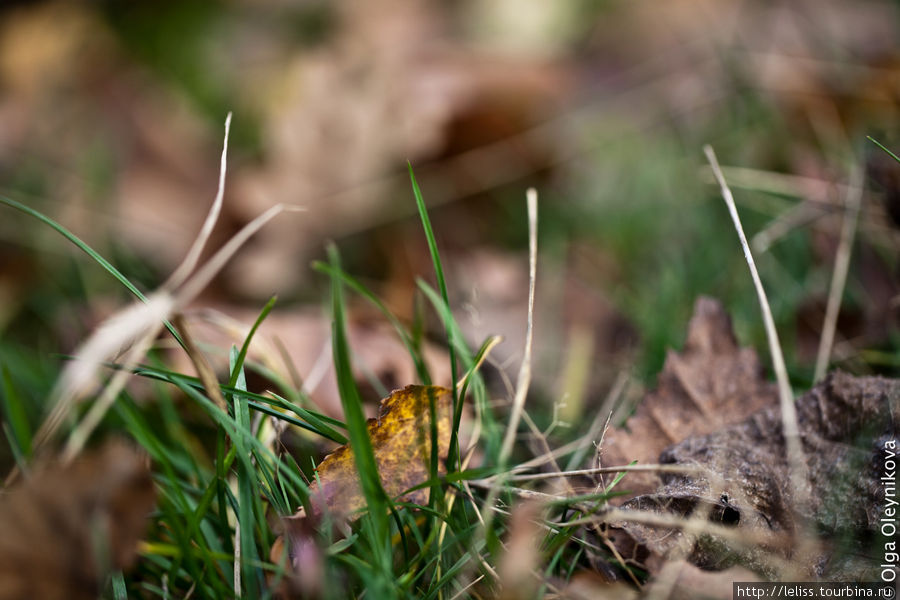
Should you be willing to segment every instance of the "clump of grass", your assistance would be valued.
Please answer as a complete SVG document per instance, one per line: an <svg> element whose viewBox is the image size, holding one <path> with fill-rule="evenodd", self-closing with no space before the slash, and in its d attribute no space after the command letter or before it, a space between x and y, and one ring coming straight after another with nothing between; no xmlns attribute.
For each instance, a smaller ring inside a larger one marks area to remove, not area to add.
<svg viewBox="0 0 900 600"><path fill-rule="evenodd" d="M411 505L387 496L381 485L352 368L346 332L345 288L361 295L381 310L407 348L421 384L432 381L421 352L421 332L410 332L375 295L342 269L336 246L329 249L329 263L316 265L332 282L333 356L345 421L334 420L311 409L301 390L284 381L273 381L278 391L260 395L247 390L245 371L254 365L247 355L254 335L275 304L274 298L265 305L240 347L230 349L227 380L217 381L178 313L251 233L276 213L268 212L197 271L197 262L221 207L225 178L225 149L219 189L208 218L186 260L157 293L144 293L106 259L58 223L9 198L0 201L43 221L81 249L139 300L85 345L68 368L52 398L52 417L36 435L6 370L3 376L7 439L21 469L25 470L37 446L52 447L60 432L70 437L61 457L68 461L100 433L122 432L146 450L151 460L159 497L135 572L110 577L113 597L269 597L292 573L283 558L269 556L282 517L292 516L301 505L309 511L309 486L296 457L273 446L266 432L272 427L294 426L322 439L352 445L368 508L342 537L325 527L314 541L324 558L321 592L325 598L350 596L448 598L467 593L492 594L498 591L497 558L507 525L502 516L526 490L492 477L522 468L508 465L519 424L515 417L502 435L479 368L498 339L488 339L476 353L467 345L452 313L438 247L421 192L410 168L411 182L433 262L438 291L421 279L418 286L444 324L453 380L454 402L451 451L444 476L438 477L437 426L431 430L430 478L421 484L432 489L426 506ZM548 576L562 582L575 570L572 562L584 559L576 528L544 525L548 533L539 547L549 560L546 567L532 566L536 583L545 586ZM196 377L172 370L153 346L163 327L190 356L202 376ZM469 447L460 447L460 430L465 403L472 403L477 422ZM555 498L541 520L549 523L586 498ZM134 376L150 382L151 400L135 398L125 385ZM513 412L523 415L527 376L520 383ZM95 392L90 383L104 366L112 376ZM484 468L469 469L477 445ZM123 361L114 356L122 342L129 344ZM533 235L531 297L533 303L535 250ZM591 443L584 439L566 452L577 452ZM479 488L488 490L486 503L478 501ZM536 205L532 194L529 202L533 225ZM190 426L183 415L192 414Z"/></svg>

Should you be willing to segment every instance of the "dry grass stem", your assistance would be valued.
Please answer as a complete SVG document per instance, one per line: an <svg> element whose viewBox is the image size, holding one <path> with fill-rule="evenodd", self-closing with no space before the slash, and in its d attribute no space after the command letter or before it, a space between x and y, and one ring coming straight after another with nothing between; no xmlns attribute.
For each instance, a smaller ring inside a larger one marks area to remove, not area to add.
<svg viewBox="0 0 900 600"><path fill-rule="evenodd" d="M91 392L95 382L97 372L106 361L119 354L122 349L145 337L148 331L157 329L172 311L173 299L168 294L160 293L149 296L145 302L132 304L106 320L94 332L74 353L74 360L65 367L50 394L52 408L35 435L34 446L36 451L44 447L54 436L69 415L72 406L77 400ZM113 379L125 381L127 374L117 375Z"/></svg>
<svg viewBox="0 0 900 600"><path fill-rule="evenodd" d="M845 205L845 212L840 241L836 254L834 268L816 361L814 381L818 382L824 377L831 355L835 334L838 315L849 269L850 259L857 226L862 199L863 189L863 168L857 164L851 173Z"/></svg>
<svg viewBox="0 0 900 600"><path fill-rule="evenodd" d="M823 217L825 213L805 200L795 205L775 218L761 230L752 237L751 244L753 250L758 254L764 253L776 242L795 229L806 226Z"/></svg>
<svg viewBox="0 0 900 600"><path fill-rule="evenodd" d="M533 188L529 188L526 193L529 230L529 286L525 345L523 358L518 375L513 405L509 421L499 455L499 464L504 465L510 455L517 431L518 424L521 419L527 394L531 379L531 369L533 342L534 302L536 281L537 255L537 191Z"/></svg>
<svg viewBox="0 0 900 600"><path fill-rule="evenodd" d="M218 219L224 199L225 177L227 170L227 154L232 114L230 111L226 118L224 139L220 165L219 178L216 196L198 235L185 258L163 285L163 289L174 289L183 283L194 269Z"/></svg>
<svg viewBox="0 0 900 600"><path fill-rule="evenodd" d="M711 535L733 544L735 549L760 555L763 548L776 548L783 547L786 541L785 536L746 531L718 524L696 515L687 518L671 514L663 514L649 511L616 509L611 509L589 516L559 523L559 527L570 527L600 523L612 524L628 522L681 530L696 537L704 535ZM766 551L766 562L775 569L784 570L787 566L784 559Z"/></svg>
<svg viewBox="0 0 900 600"><path fill-rule="evenodd" d="M124 387L132 371L146 354L153 342L162 330L165 316L154 323L149 325L142 337L130 349L123 362L123 368L116 371L99 396L94 402L86 415L70 434L67 441L61 457L62 463L70 463L81 451L92 433L114 402L120 392ZM70 406L77 396L71 396L66 399L64 406Z"/></svg>
<svg viewBox="0 0 900 600"><path fill-rule="evenodd" d="M780 343L771 310L736 208L732 193L725 180L712 147L707 145L703 149L709 161L732 219L742 247L753 281L762 313L775 373L778 385L783 427L792 485L795 497L799 503L805 505L807 501L807 468L801 444L795 404Z"/></svg>
<svg viewBox="0 0 900 600"><path fill-rule="evenodd" d="M605 473L636 472L659 472L689 474L704 472L702 468L685 465L642 464L638 465L626 465L615 467L602 467L545 473L503 476L506 481L518 481L537 480ZM494 478L486 478L482 481L490 481Z"/></svg>
<svg viewBox="0 0 900 600"><path fill-rule="evenodd" d="M184 342L187 353L195 369L209 396L216 404L220 409L227 413L227 406L221 392L219 384L214 371L204 355L200 351L197 347L188 329L183 315L179 313L173 319L173 324Z"/></svg>

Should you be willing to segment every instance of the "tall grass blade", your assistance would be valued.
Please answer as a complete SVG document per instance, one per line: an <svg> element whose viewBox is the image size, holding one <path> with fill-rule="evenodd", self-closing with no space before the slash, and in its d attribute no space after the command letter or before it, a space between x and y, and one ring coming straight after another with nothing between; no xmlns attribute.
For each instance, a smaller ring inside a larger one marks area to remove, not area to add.
<svg viewBox="0 0 900 600"><path fill-rule="evenodd" d="M449 308L449 297L437 244L425 203L410 163L408 165L409 174L418 210L434 267L437 284L444 302ZM457 363L454 345L451 341L448 348L451 371L451 385L453 398L454 416L458 411L462 400L459 396L455 384L457 380ZM454 420L454 425L451 431L450 450L450 455L458 456L458 422ZM452 314L442 315L449 342L451 327L453 321Z"/></svg>
<svg viewBox="0 0 900 600"><path fill-rule="evenodd" d="M362 401L353 376L346 332L346 321L341 278L336 274L341 271L339 255L335 246L331 244L328 249L329 260L334 272L332 276L332 304L333 316L332 331L335 372L353 454L363 494L368 506L368 512L364 519L364 531L368 536L375 569L363 569L361 574L368 572L367 585L375 586L369 592L380 598L384 594L394 595L388 513L390 506L390 501L382 487L371 441L368 434L366 418L362 408Z"/></svg>

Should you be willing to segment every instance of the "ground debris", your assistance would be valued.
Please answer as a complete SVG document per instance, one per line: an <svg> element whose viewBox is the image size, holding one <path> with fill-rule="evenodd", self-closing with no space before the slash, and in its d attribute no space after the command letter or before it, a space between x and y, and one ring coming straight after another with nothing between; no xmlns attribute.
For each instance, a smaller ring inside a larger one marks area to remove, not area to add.
<svg viewBox="0 0 900 600"><path fill-rule="evenodd" d="M683 350L679 353L670 350L658 379L658 388L649 393L624 427L611 430L602 443L601 466L624 465L636 460L640 463L655 463L663 449L692 435L701 435L741 421L762 408L777 405L777 390L773 384L764 379L762 366L754 349L739 347L728 314L717 300L701 296L696 301ZM650 492L658 488L660 481L655 473L632 473L620 484L620 488L636 493Z"/></svg>
<svg viewBox="0 0 900 600"><path fill-rule="evenodd" d="M760 561L764 552L803 563L797 566L813 577L828 577L825 567L831 550L825 546L817 556L793 557L796 546L794 534L812 530L825 539L851 536L857 552L865 553L864 542L876 532L880 508L884 503L883 474L886 454L896 435L894 416L900 408L900 381L876 377L856 377L836 371L797 401L799 426L809 474L807 494L812 501L805 507L795 502L787 466L780 410L776 406L763 409L736 425L727 426L709 434L689 437L666 449L659 457L660 463L700 467L699 474L663 474L661 489L627 500L621 510L682 517L697 516L717 525L733 528L746 543L736 545L707 532L698 538L685 539L687 535L681 528L627 521L614 527L619 549L646 565L660 565L662 560L684 553L691 563L704 568L719 569L742 563L759 572L770 573L770 565Z"/></svg>
<svg viewBox="0 0 900 600"><path fill-rule="evenodd" d="M109 570L126 568L132 564L136 556L137 541L144 531L148 515L154 504L155 494L148 464L144 457L126 444L113 442L92 454L83 456L67 467L56 465L37 470L26 481L0 496L0 591L0 599L40 598L48 600L91 599L97 598Z"/></svg>

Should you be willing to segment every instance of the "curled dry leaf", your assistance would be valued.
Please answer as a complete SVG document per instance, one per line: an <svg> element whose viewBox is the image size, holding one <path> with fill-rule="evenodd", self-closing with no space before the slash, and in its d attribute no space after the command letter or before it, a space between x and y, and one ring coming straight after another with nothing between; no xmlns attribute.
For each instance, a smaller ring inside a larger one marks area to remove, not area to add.
<svg viewBox="0 0 900 600"><path fill-rule="evenodd" d="M367 421L367 427L383 487L389 497L396 498L407 490L428 480L431 452L431 421L429 396L433 396L438 423L438 473L446 473L443 463L448 454L452 414L452 395L449 389L437 386L410 385L394 392L381 402L378 417ZM340 515L348 515L365 506L353 453L350 444L346 444L324 458L317 468L317 480L312 487L312 502L317 511L325 509ZM402 501L427 505L428 489L420 489L401 496Z"/></svg>
<svg viewBox="0 0 900 600"><path fill-rule="evenodd" d="M83 456L67 467L53 466L36 472L22 484L6 492L0 500L0 590L0 599L39 598L47 600L93 599L98 597L108 569L129 567L134 560L137 542L145 527L147 516L154 504L155 495L152 481L145 458L123 443L110 443L94 454Z"/></svg>
<svg viewBox="0 0 900 600"><path fill-rule="evenodd" d="M720 303L712 298L701 297L696 301L683 350L679 353L670 351L658 380L658 388L647 395L625 427L610 430L603 442L601 458L603 466L624 465L636 460L640 463L656 463L663 449L690 436L708 433L727 425L739 422L760 409L777 405L777 389L764 379L762 366L754 349L739 347L729 317ZM619 487L637 493L651 492L659 486L659 478L653 473L630 473Z"/></svg>

